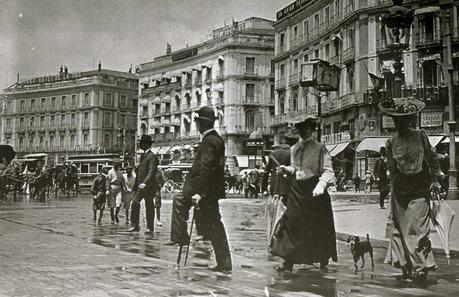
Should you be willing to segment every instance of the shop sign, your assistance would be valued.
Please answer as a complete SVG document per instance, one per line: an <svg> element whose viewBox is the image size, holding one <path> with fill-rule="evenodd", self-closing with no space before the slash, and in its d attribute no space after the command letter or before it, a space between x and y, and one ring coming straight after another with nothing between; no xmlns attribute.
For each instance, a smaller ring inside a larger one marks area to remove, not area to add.
<svg viewBox="0 0 459 297"><path fill-rule="evenodd" d="M382 128L384 129L391 128L395 128L394 122L392 118L393 117L387 116L382 116Z"/></svg>
<svg viewBox="0 0 459 297"><path fill-rule="evenodd" d="M442 112L423 112L425 113L421 113L421 127L435 127L442 126L443 123L442 118Z"/></svg>

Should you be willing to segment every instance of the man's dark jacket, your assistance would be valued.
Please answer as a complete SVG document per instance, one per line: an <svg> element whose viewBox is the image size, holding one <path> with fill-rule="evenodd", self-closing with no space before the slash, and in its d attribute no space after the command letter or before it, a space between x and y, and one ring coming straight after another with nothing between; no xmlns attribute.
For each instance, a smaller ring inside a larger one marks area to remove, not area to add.
<svg viewBox="0 0 459 297"><path fill-rule="evenodd" d="M225 152L224 141L216 131L212 130L203 137L198 149L190 172L185 181L183 193L185 197L191 198L193 195L198 194L205 200L209 199L213 199L217 200L225 197L225 181L224 176Z"/></svg>
<svg viewBox="0 0 459 297"><path fill-rule="evenodd" d="M138 186L143 183L147 186L141 191L151 191L153 196L156 191L158 186L156 180L156 175L158 164L158 160L156 155L151 152L151 150L147 150L149 151L141 157L140 162L137 168L136 173L136 179L134 187L134 190L138 190Z"/></svg>

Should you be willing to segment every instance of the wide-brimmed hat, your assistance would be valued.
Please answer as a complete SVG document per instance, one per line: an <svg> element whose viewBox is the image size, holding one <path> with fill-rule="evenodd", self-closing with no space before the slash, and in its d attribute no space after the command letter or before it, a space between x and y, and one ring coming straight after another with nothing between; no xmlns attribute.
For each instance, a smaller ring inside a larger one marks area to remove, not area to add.
<svg viewBox="0 0 459 297"><path fill-rule="evenodd" d="M215 113L212 107L206 106L202 107L197 111L198 116L195 116L195 121L200 120L210 121L212 122L216 120L217 118L215 115Z"/></svg>
<svg viewBox="0 0 459 297"><path fill-rule="evenodd" d="M107 176L106 175L108 174L109 170L109 169L110 168L104 167L100 170L100 174Z"/></svg>
<svg viewBox="0 0 459 297"><path fill-rule="evenodd" d="M142 135L140 139L139 143L149 143L149 144L153 143L153 141L150 135Z"/></svg>
<svg viewBox="0 0 459 297"><path fill-rule="evenodd" d="M413 115L421 111L425 107L425 103L417 99L411 98L388 98L381 102L378 106L381 111L386 114L393 117L400 117Z"/></svg>

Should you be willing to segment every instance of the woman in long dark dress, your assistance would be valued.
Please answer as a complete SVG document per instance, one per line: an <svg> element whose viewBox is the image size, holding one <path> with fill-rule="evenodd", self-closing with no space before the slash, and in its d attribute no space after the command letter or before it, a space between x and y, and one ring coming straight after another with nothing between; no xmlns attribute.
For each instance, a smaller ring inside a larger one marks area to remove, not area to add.
<svg viewBox="0 0 459 297"><path fill-rule="evenodd" d="M335 178L331 162L331 157L325 146L314 139L313 133L317 128L317 120L311 116L294 124L301 138L291 149L291 166L279 166L292 175L290 190L287 196L286 203L287 208L282 223L283 228L277 236L278 240L271 248L270 252L285 259L279 270L291 270L294 264L305 264L320 263L322 268L327 266L330 258L336 263L337 259L336 244L336 237L331 203L327 188L330 183L334 182Z"/></svg>
<svg viewBox="0 0 459 297"><path fill-rule="evenodd" d="M409 100L405 98L393 98L379 104L380 109L394 119L396 133L386 142L388 166L392 182L390 218L392 223L390 242L385 262L401 269L404 278L414 277L418 280L426 280L428 271L437 269L433 255L429 238L430 230L430 208L429 203L431 186L440 188L439 182L445 175L441 172L437 154L429 141L425 131L410 128L410 124L414 122L416 113L423 109L424 103L416 99Z"/></svg>
<svg viewBox="0 0 459 297"><path fill-rule="evenodd" d="M99 215L98 224L101 225L102 223L102 218L105 207L106 199L106 177L108 172L108 168L102 168L98 176L94 179L93 184L90 191L93 196L93 221L95 225L97 217L97 210L99 210Z"/></svg>

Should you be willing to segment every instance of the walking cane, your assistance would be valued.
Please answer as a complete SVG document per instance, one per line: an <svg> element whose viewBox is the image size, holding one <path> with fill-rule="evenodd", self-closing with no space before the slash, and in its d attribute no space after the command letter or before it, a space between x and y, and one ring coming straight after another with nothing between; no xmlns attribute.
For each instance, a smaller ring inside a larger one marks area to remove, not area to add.
<svg viewBox="0 0 459 297"><path fill-rule="evenodd" d="M185 257L184 266L186 266L189 252L189 248L192 234L194 221L195 215L195 208L194 206L192 217L190 231L190 237L189 235L190 240L188 243ZM177 258L177 267L180 267L181 257L182 253L183 245L179 245L179 250Z"/></svg>

